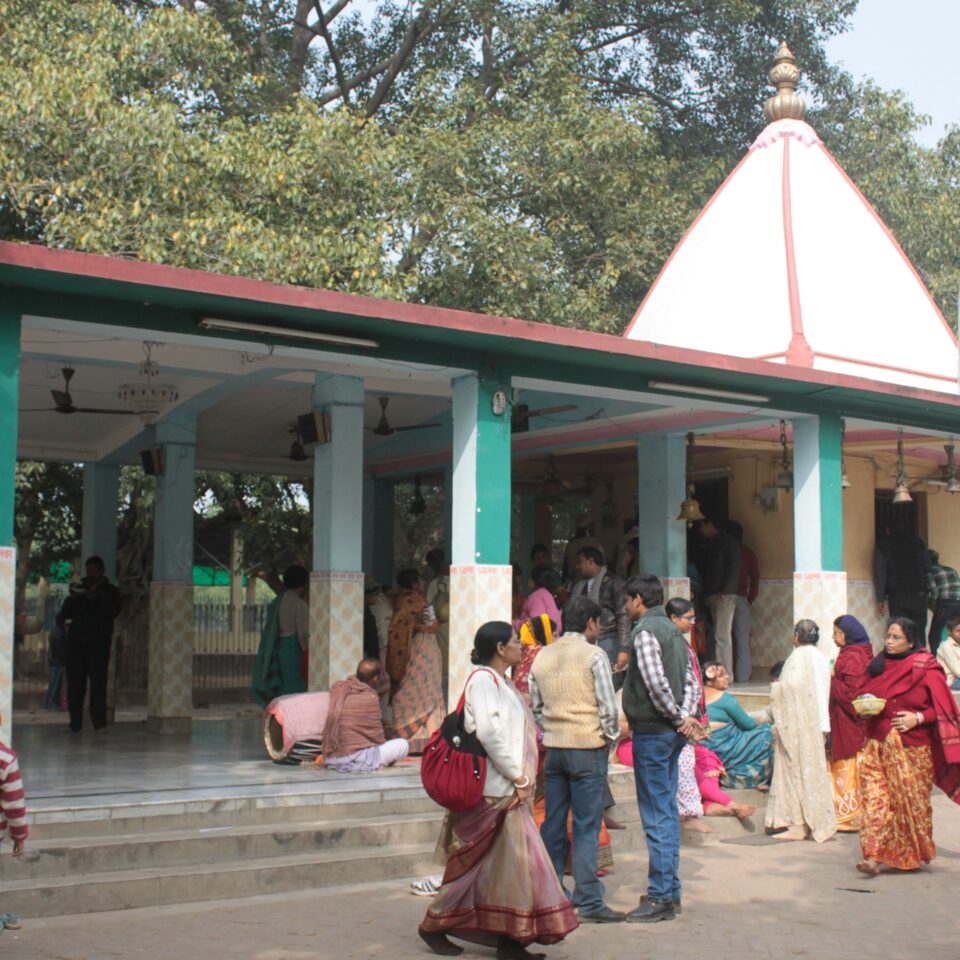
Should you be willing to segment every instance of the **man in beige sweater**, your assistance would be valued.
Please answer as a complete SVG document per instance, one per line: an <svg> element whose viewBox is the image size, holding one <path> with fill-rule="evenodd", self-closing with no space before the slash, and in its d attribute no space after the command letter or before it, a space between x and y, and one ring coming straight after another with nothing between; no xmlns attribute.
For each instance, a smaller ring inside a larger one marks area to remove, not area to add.
<svg viewBox="0 0 960 960"><path fill-rule="evenodd" d="M544 734L544 744L548 749L544 770L546 816L540 833L562 885L570 846L567 831L568 814L572 811L574 893L570 899L582 923L623 922L626 914L611 910L604 902L604 885L597 875L598 840L602 817L609 748L619 735L619 718L609 658L596 644L600 631L601 606L587 596L578 596L566 605L563 612L564 635L538 653L530 672L529 689L533 713Z"/></svg>

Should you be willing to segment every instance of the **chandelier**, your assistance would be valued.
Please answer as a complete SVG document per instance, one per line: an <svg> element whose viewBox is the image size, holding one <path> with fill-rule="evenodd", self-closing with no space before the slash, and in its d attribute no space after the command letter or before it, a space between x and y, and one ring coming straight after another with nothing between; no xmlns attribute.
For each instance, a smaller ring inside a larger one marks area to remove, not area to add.
<svg viewBox="0 0 960 960"><path fill-rule="evenodd" d="M151 358L152 349L161 344L147 340L143 344L145 359L139 366L140 382L121 384L118 390L118 399L131 407L145 426L149 426L155 423L168 406L176 402L179 397L178 387L174 384L157 382L160 372L159 364Z"/></svg>

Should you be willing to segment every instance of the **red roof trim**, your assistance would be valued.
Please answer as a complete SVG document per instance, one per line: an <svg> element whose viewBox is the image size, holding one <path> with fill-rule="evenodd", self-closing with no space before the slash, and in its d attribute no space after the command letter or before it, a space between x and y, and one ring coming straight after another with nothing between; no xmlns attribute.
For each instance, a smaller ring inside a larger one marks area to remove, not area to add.
<svg viewBox="0 0 960 960"><path fill-rule="evenodd" d="M631 333L646 305L652 296L660 281L665 275L683 245L742 166L750 156L748 152L739 162L711 197L679 240L642 301L622 336L625 340L630 338Z"/></svg>
<svg viewBox="0 0 960 960"><path fill-rule="evenodd" d="M791 339L786 352L786 362L805 367L813 367L813 354L804 332L795 251L792 217L792 203L790 173L790 138L785 136L782 140L782 216L784 236L789 309L791 321Z"/></svg>
<svg viewBox="0 0 960 960"><path fill-rule="evenodd" d="M0 263L48 272L246 300L257 303L339 313L385 320L412 326L459 331L548 344L556 346L727 371L769 378L911 398L932 403L960 406L960 397L847 375L665 345L517 319L479 314L460 310L377 299L312 288L279 285L270 282L99 255L52 249L0 240Z"/></svg>

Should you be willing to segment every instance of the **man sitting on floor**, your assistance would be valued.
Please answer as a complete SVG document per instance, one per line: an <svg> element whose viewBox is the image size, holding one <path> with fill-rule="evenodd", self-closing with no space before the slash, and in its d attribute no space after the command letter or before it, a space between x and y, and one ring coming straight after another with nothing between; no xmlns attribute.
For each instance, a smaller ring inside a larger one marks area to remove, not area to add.
<svg viewBox="0 0 960 960"><path fill-rule="evenodd" d="M385 740L377 691L380 682L382 666L378 660L363 659L358 666L356 675L334 684L330 691L330 705L322 740L325 767L346 772L371 772L393 764L409 754L409 743L403 739Z"/></svg>

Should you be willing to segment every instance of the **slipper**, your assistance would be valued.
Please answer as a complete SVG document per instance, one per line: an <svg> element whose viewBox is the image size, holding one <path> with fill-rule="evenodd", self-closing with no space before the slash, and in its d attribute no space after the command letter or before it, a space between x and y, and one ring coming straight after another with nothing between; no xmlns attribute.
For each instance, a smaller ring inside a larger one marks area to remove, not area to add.
<svg viewBox="0 0 960 960"><path fill-rule="evenodd" d="M14 930L20 929L21 925L18 917L11 913L6 913L1 915L0 916L0 929L7 928Z"/></svg>

